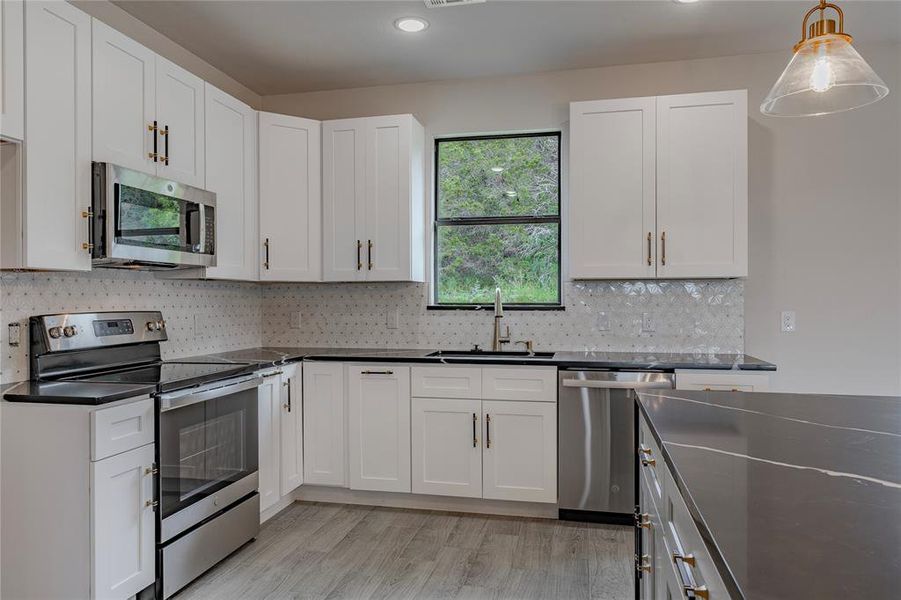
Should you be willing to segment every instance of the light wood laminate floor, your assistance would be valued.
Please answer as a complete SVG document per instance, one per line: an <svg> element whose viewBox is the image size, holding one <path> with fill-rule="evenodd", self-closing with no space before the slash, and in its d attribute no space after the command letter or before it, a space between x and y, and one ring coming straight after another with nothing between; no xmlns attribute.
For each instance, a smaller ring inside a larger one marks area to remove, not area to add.
<svg viewBox="0 0 901 600"><path fill-rule="evenodd" d="M578 599L629 600L634 597L632 577L633 537L631 528L548 520L320 503L296 503L266 522L257 538L183 590L176 600L206 600L415 598L476 599Z"/></svg>

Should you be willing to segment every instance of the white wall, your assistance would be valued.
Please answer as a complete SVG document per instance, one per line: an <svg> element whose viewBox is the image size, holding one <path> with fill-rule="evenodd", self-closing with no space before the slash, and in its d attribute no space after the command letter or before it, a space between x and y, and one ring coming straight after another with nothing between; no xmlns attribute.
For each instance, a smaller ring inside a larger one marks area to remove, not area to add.
<svg viewBox="0 0 901 600"><path fill-rule="evenodd" d="M749 89L750 187L750 274L745 287L745 351L780 365L773 385L778 390L847 393L901 394L901 290L901 126L901 45L859 45L859 49L894 92L888 100L858 111L810 119L778 119L761 116L757 107L789 59L789 52L544 73L534 75L401 85L262 97L263 109L321 119L412 112L423 122L429 137L451 134L554 128L565 122L569 101L740 88ZM779 315L782 310L796 310L799 330L792 334L779 333Z"/></svg>

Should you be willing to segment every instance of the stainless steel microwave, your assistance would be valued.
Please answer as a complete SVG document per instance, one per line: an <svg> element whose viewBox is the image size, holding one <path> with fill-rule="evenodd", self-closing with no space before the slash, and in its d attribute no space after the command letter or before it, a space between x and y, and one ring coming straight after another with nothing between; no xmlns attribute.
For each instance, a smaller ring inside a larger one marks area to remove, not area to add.
<svg viewBox="0 0 901 600"><path fill-rule="evenodd" d="M88 215L91 220L89 239L93 265L101 267L165 269L208 267L216 265L215 240L216 195L211 192L109 163L95 162L92 168L92 210Z"/></svg>

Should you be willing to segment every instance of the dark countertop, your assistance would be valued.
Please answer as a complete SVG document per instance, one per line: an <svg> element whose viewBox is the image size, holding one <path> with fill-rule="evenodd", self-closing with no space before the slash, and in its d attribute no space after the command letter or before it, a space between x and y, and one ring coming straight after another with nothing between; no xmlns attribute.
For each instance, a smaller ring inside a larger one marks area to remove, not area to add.
<svg viewBox="0 0 901 600"><path fill-rule="evenodd" d="M497 364L557 366L563 368L601 368L653 370L698 369L775 371L777 366L748 355L738 354L704 354L601 352L560 351L552 358L490 357L432 357L433 349L343 348L263 347L176 359L183 362L219 362L256 363L262 366L271 366L299 360L428 363L441 364Z"/></svg>
<svg viewBox="0 0 901 600"><path fill-rule="evenodd" d="M672 391L640 392L638 402L662 448L665 459L727 586L746 600L816 598L896 598L901 582L901 398L889 397L762 393Z"/></svg>
<svg viewBox="0 0 901 600"><path fill-rule="evenodd" d="M2 389L4 399L8 401L21 402L78 404L83 405L99 405L141 395L148 395L156 391L156 386L144 384L95 383L77 382L43 382L28 381L11 385L4 385Z"/></svg>

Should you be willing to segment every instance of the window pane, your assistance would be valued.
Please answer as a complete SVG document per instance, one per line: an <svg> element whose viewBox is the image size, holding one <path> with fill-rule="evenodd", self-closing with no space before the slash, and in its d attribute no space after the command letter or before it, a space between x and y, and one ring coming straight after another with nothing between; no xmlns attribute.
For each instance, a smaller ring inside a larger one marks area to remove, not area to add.
<svg viewBox="0 0 901 600"><path fill-rule="evenodd" d="M445 218L498 216L547 216L559 214L558 192L559 172L559 137L555 135L450 141L438 141L438 217Z"/></svg>
<svg viewBox="0 0 901 600"><path fill-rule="evenodd" d="M559 303L559 223L539 224L439 226L437 236L437 303L445 304L493 303L495 287L501 287L504 303Z"/></svg>

